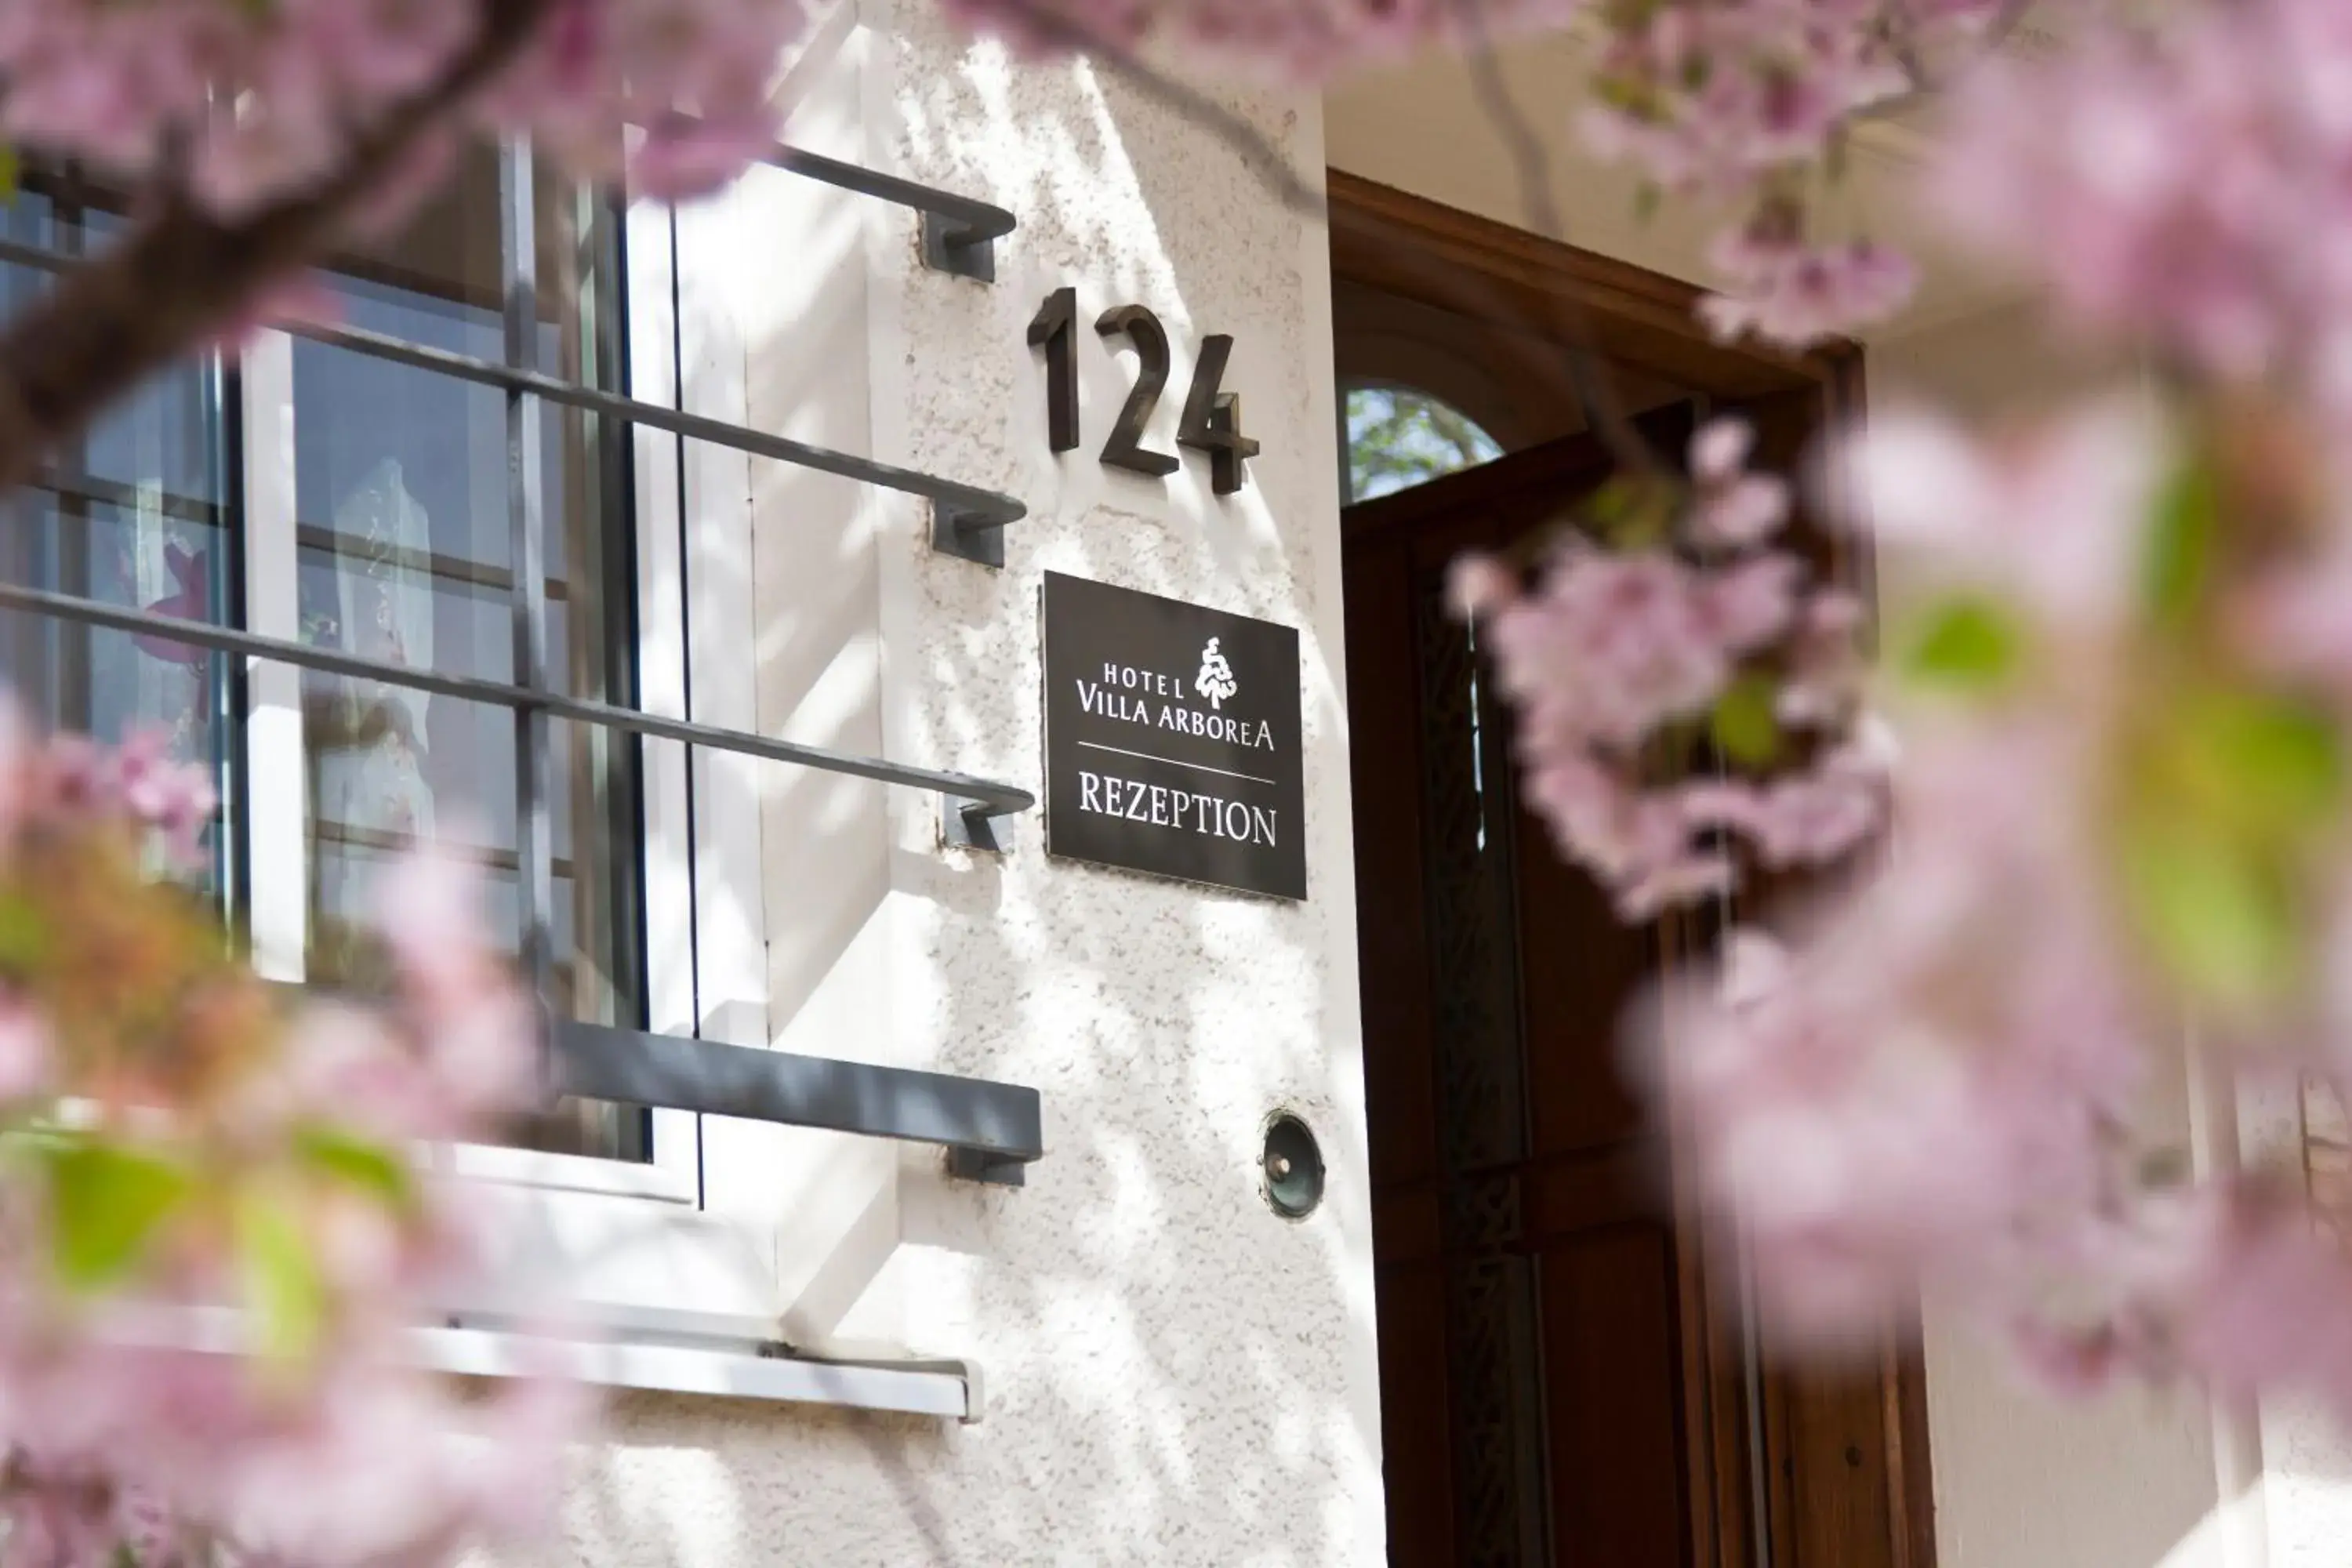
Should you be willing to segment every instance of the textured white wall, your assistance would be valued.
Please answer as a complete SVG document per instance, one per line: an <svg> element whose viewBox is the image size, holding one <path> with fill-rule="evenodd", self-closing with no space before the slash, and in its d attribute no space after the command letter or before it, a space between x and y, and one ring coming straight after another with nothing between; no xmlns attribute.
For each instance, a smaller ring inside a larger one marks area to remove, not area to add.
<svg viewBox="0 0 2352 1568"><path fill-rule="evenodd" d="M714 1200L765 1237L794 1332L839 1347L892 1347L971 1359L985 1375L986 1419L969 1426L744 1403L631 1397L578 1490L564 1556L614 1564L1150 1564L1370 1567L1384 1561L1348 794L1328 262L1320 226L1280 205L1244 161L1108 75L1074 64L1024 64L948 37L924 0L877 0L825 29L790 81L796 141L1005 205L1020 216L992 288L921 268L913 216L763 174L681 219L689 356L740 341L742 400L754 423L1016 494L1030 504L1001 574L930 553L923 506L751 462L750 562L729 561L757 608L729 674L751 671L764 729L1037 786L1041 762L1038 584L1050 568L1279 621L1302 632L1310 901L1297 906L1047 860L1034 814L1002 858L940 849L934 798L766 769L750 836L765 889L765 984L730 986L734 1025L761 1011L776 1046L1031 1083L1044 1091L1048 1152L1018 1192L946 1183L934 1155L755 1128L706 1132ZM1199 456L1164 484L1104 470L1096 459L1133 366L1086 329L1105 307L1149 304L1170 330L1176 361L1150 443L1168 450L1202 334L1236 336L1226 383L1263 448L1244 493L1219 500ZM1024 332L1046 291L1077 287L1086 447L1057 460L1046 450L1042 365ZM1296 1225L1265 1206L1256 1163L1265 1120L1279 1109L1300 1113L1320 1136L1330 1173L1323 1209ZM1305 172L1322 168L1319 106L1271 95L1228 100Z"/></svg>

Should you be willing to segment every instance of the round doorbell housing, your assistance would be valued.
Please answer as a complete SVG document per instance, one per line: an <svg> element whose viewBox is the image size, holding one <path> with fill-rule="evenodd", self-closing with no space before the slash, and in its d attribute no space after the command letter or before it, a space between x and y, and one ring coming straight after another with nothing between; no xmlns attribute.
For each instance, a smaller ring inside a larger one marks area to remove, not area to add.
<svg viewBox="0 0 2352 1568"><path fill-rule="evenodd" d="M1319 1205L1324 1193L1326 1171L1319 1147L1309 1127L1297 1116L1284 1111L1269 1119L1265 1135L1261 1171L1265 1200L1276 1214L1292 1220L1305 1218Z"/></svg>

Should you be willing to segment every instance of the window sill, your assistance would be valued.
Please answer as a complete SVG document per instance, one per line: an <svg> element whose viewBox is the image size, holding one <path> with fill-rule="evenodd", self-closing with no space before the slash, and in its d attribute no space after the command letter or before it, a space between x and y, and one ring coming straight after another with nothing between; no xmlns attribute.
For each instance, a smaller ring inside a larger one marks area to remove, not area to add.
<svg viewBox="0 0 2352 1568"><path fill-rule="evenodd" d="M585 1382L599 1386L883 1411L976 1422L981 1416L979 1379L968 1363L943 1361L834 1362L794 1355L772 1343L738 1340L646 1336L576 1346L574 1371ZM451 1373L488 1377L516 1375L544 1360L544 1346L516 1331L460 1324L417 1333L424 1362Z"/></svg>
<svg viewBox="0 0 2352 1568"><path fill-rule="evenodd" d="M504 1327L454 1319L446 1326L415 1330L413 1338L418 1365L456 1375L489 1378L515 1376L547 1369L552 1358L568 1373L593 1386L893 1412L974 1423L982 1417L977 1370L967 1363L942 1360L831 1361L793 1354L773 1342L740 1338L641 1332L608 1341L555 1340ZM125 1309L109 1325L119 1343L210 1353L240 1353L247 1344L243 1312L234 1307L158 1307Z"/></svg>
<svg viewBox="0 0 2352 1568"><path fill-rule="evenodd" d="M521 1148L471 1143L436 1146L427 1157L429 1163L458 1178L582 1194L690 1205L699 1200L689 1147L687 1158L643 1163L583 1154L555 1153Z"/></svg>

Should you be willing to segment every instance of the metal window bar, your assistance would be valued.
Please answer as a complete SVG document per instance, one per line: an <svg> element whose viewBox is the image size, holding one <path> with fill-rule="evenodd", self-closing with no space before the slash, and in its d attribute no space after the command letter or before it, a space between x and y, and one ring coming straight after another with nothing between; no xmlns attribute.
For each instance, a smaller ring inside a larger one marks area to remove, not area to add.
<svg viewBox="0 0 2352 1568"><path fill-rule="evenodd" d="M1020 786L664 717L548 689L533 690L486 679L398 665L324 647L12 584L0 584L0 610L14 610L161 638L188 646L410 688L467 701L542 711L549 716L645 736L802 765L937 793L961 811L991 818L1034 808L1035 795Z"/></svg>
<svg viewBox="0 0 2352 1568"><path fill-rule="evenodd" d="M501 390L512 400L531 397L856 480L931 501L934 548L992 567L1003 564L1002 530L1026 516L1026 505L1012 496L563 380L525 364L503 363L434 348L362 329L317 323L287 323L285 331L322 343ZM0 261L58 271L73 265L73 258L22 242L0 238Z"/></svg>
<svg viewBox="0 0 2352 1568"><path fill-rule="evenodd" d="M549 996L553 857L548 802L550 721L558 719L926 790L940 795L950 839L994 848L993 818L1034 808L1035 796L1019 786L667 718L551 690L545 668L548 605L536 399L917 495L933 502L935 546L1001 565L1003 528L1026 514L1017 499L562 380L537 369L535 231L529 149L517 142L501 152L505 363L480 360L357 329L302 324L287 330L326 344L497 388L506 393L514 683L399 665L295 641L0 582L0 608L509 708L516 724L517 860L523 967L541 998ZM861 1064L837 1062L550 1018L554 1087L565 1094L944 1144L954 1174L1003 1184L1021 1184L1025 1165L1043 1154L1040 1097L1033 1088ZM1013 226L1002 210L780 145L769 162L848 189L915 206L926 215L926 245L967 260ZM79 258L0 237L0 260L58 272Z"/></svg>

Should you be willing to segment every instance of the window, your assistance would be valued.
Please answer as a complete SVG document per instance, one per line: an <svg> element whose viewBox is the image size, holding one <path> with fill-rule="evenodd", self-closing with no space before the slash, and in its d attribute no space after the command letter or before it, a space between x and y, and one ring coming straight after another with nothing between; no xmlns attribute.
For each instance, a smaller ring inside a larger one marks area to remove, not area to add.
<svg viewBox="0 0 2352 1568"><path fill-rule="evenodd" d="M1407 387L1384 384L1356 384L1344 389L1345 500L1370 500L1501 457L1502 447L1480 426L1454 406L1430 395Z"/></svg>
<svg viewBox="0 0 2352 1568"><path fill-rule="evenodd" d="M482 154L400 240L335 263L346 326L264 332L236 360L178 366L110 414L0 528L0 576L26 613L0 610L0 674L48 722L114 738L148 727L216 773L225 802L196 880L247 928L265 975L318 985L368 985L368 944L354 938L384 858L426 837L469 850L495 877L519 952L531 865L548 873L546 984L563 1069L604 1093L656 1106L570 1105L511 1147L434 1150L489 1211L518 1219L503 1277L450 1310L465 1334L498 1333L560 1279L586 1321L662 1337L655 1355L600 1374L666 1388L811 1389L827 1402L907 1401L895 1378L956 1385L917 1392L946 1412L970 1409L959 1373L829 1370L821 1385L779 1373L775 1357L721 1350L722 1373L676 1359L696 1340L814 1342L850 1308L835 1256L866 1257L874 1228L796 1188L851 1136L947 1145L955 1175L1006 1182L1043 1152L1039 1098L1034 1089L782 1052L754 1072L738 1047L772 1044L759 765L800 765L803 778L859 779L872 816L793 837L887 865L887 784L1006 814L1034 804L1018 786L885 760L877 731L855 755L776 736L757 719L754 583L752 458L941 503L987 527L1022 515L1014 498L767 435L752 423L745 318L772 302L772 278L741 269L750 235L828 232L862 255L864 226L805 221L816 185L936 218L943 253L979 267L1013 219L999 208L783 151L784 174L678 213L641 201L618 214L530 177L519 153ZM73 254L117 223L105 201L47 169L0 217L14 250ZM524 705L551 740L549 769L518 768L516 597L544 599L548 683L569 700L576 726ZM526 336L546 384L511 374L512 270L530 236L537 305ZM197 621L267 639L276 656L213 655L184 642ZM0 261L0 309L46 287L41 266ZM894 1194L899 1154L877 1142L856 1169ZM863 549L877 521L860 499L841 515ZM813 257L790 286L831 289L828 258ZM423 690L394 676L402 665L472 689ZM480 1347L452 1350L473 1373L498 1362ZM863 375L844 405L869 414ZM347 658L374 672L314 669Z"/></svg>
<svg viewBox="0 0 2352 1568"><path fill-rule="evenodd" d="M501 682L516 679L506 396L497 390L312 341L271 334L241 362L178 366L108 416L16 510L0 551L7 580L161 613L236 626L382 660ZM508 940L520 943L515 719L511 710L371 680L246 662L165 640L29 616L0 616L0 669L39 719L110 739L160 726L179 755L214 767L225 803L202 879L286 980L366 987L369 946L355 936L388 858L425 838L457 848L484 866ZM629 736L556 722L544 785L553 868L549 994L558 1011L588 1023L644 1026L641 749ZM626 433L591 415L536 401L549 683L575 696L629 705L635 700L634 553ZM502 159L484 148L399 239L337 262L331 279L348 325L492 362L505 356ZM621 390L625 374L619 214L551 178L532 181L539 364L562 378ZM0 220L8 238L70 253L99 242L116 219L68 177L37 177ZM544 1119L520 1140L541 1150L650 1160L651 1117L634 1108L579 1103ZM0 268L0 309L17 306L46 282L37 270Z"/></svg>

